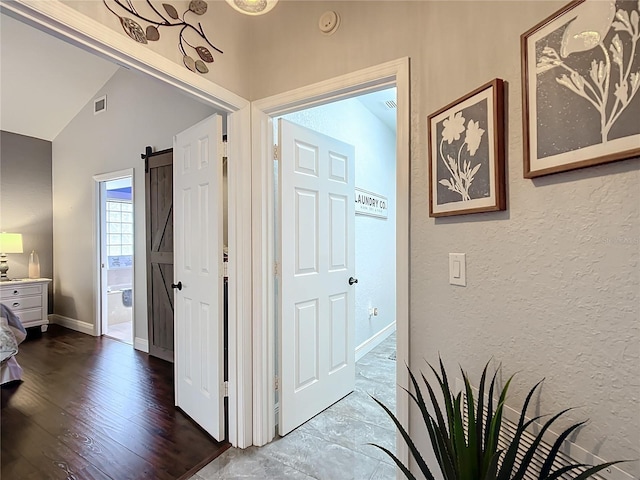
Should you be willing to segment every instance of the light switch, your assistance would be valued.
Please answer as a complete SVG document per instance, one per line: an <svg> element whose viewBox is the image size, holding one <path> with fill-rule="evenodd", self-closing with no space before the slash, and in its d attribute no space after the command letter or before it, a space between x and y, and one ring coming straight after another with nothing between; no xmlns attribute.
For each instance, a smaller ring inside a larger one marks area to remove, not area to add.
<svg viewBox="0 0 640 480"><path fill-rule="evenodd" d="M460 274L461 270L460 265L460 261L456 259L454 259L453 262L453 278L457 278L456 279L460 278Z"/></svg>
<svg viewBox="0 0 640 480"><path fill-rule="evenodd" d="M449 280L452 285L466 286L466 254L462 253L449 253Z"/></svg>

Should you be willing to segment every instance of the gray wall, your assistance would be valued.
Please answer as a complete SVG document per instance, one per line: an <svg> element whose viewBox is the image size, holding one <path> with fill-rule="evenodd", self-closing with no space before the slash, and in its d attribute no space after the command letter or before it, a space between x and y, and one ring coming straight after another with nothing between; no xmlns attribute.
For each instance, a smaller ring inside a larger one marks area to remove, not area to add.
<svg viewBox="0 0 640 480"><path fill-rule="evenodd" d="M134 298L135 336L140 340L147 340L146 254L144 164L140 156L148 144L157 151L172 147L173 135L211 115L212 109L189 98L164 84L137 73L121 69L94 96L107 95L107 112L93 115L93 102L89 102L53 141L53 179L55 284L56 314L91 324L95 322L94 309L97 301L94 289L94 273L96 266L94 255L95 232L94 175L112 172L130 168L134 168L134 219L135 223Z"/></svg>
<svg viewBox="0 0 640 480"><path fill-rule="evenodd" d="M22 234L24 254L8 254L9 271L8 275L12 278L28 278L28 264L31 251L36 250L40 261L41 278L53 278L53 224L52 201L52 143L47 141L4 131L2 131L0 141L0 231ZM49 313L53 311L52 296L52 288L50 283Z"/></svg>
<svg viewBox="0 0 640 480"><path fill-rule="evenodd" d="M569 414L567 421L591 419L577 437L577 443L607 459L640 458L640 416L638 411L640 358L640 161L635 159L529 180L523 178L520 58L520 35L568 3L563 0L503 2L417 1L280 2L274 10L254 25L253 36L258 39L251 64L258 75L252 89L255 100L401 57L411 57L411 142L410 359L413 369L425 369L424 359L434 362L440 353L455 378L459 362L476 380L485 361L502 362L504 375L518 372L508 404L519 408L529 387L546 377L539 401L541 414L572 406L581 407ZM427 116L496 76L508 81L507 150L509 203L507 212L435 219L428 217ZM448 280L448 252L467 253L467 288L450 286ZM328 37L319 33L316 20L327 10L336 9L342 20L338 32ZM411 428L423 446L419 413L411 412ZM640 478L640 461L621 466L636 478Z"/></svg>

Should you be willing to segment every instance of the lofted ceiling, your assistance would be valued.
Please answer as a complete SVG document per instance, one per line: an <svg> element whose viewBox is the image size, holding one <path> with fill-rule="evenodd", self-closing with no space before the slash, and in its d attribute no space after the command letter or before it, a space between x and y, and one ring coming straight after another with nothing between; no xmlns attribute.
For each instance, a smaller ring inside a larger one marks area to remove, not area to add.
<svg viewBox="0 0 640 480"><path fill-rule="evenodd" d="M0 130L52 141L92 98L117 70L118 66L6 15L0 13ZM395 89L388 89L358 97L362 104L394 131L396 126L396 110L393 106L396 94Z"/></svg>
<svg viewBox="0 0 640 480"><path fill-rule="evenodd" d="M89 101L117 70L118 66L3 14L0 14L0 126L1 130L52 141Z"/></svg>

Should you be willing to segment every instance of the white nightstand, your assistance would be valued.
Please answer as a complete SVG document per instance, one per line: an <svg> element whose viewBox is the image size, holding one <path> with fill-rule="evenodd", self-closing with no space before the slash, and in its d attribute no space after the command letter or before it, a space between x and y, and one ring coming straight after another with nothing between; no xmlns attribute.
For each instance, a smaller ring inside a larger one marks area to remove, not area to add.
<svg viewBox="0 0 640 480"><path fill-rule="evenodd" d="M37 326L40 326L42 332L46 332L48 325L48 284L52 279L40 278L38 279L20 279L0 282L0 302L4 304L12 310L19 318L25 328Z"/></svg>

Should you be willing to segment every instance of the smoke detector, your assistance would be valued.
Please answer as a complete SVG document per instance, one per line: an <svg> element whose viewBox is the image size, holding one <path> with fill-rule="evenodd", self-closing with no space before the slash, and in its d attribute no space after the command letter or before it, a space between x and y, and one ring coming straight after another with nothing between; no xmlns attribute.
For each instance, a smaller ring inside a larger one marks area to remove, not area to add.
<svg viewBox="0 0 640 480"><path fill-rule="evenodd" d="M319 20L319 28L322 34L327 35L332 35L338 28L340 24L340 18L338 14L334 11L325 11L321 16Z"/></svg>

